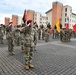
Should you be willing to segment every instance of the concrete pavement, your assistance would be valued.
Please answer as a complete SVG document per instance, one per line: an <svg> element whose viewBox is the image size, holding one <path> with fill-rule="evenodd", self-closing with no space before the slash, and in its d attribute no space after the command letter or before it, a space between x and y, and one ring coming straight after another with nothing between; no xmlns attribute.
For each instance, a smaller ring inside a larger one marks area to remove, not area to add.
<svg viewBox="0 0 76 75"><path fill-rule="evenodd" d="M1 45L3 46L0 46L0 75L76 75L76 39L73 38L71 41L72 42L65 42L67 43L63 42L63 43L61 42L57 39L58 40L54 39L56 40L51 39L50 42L46 43L43 41L39 41L39 44L38 42L36 49L38 50L34 52L34 54L33 63L35 67L34 69L31 69L28 71L25 70L24 65L25 61L24 63L24 55L25 54L21 53L20 47L15 46L14 50L16 54L17 55L11 56L9 56L8 53L7 49L7 45L5 43L5 46Z"/></svg>

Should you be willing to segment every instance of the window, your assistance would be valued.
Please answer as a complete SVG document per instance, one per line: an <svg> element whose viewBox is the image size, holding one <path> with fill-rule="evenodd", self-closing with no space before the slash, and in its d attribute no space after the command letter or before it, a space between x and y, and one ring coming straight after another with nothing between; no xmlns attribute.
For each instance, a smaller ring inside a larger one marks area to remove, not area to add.
<svg viewBox="0 0 76 75"><path fill-rule="evenodd" d="M42 20L42 18L39 19Z"/></svg>
<svg viewBox="0 0 76 75"><path fill-rule="evenodd" d="M67 15L67 13L65 13L65 18Z"/></svg>
<svg viewBox="0 0 76 75"><path fill-rule="evenodd" d="M67 8L65 8L65 12L67 12Z"/></svg>
<svg viewBox="0 0 76 75"><path fill-rule="evenodd" d="M72 9L69 11L72 12Z"/></svg>
<svg viewBox="0 0 76 75"><path fill-rule="evenodd" d="M46 20L48 20L48 17L46 17Z"/></svg>
<svg viewBox="0 0 76 75"><path fill-rule="evenodd" d="M65 25L66 27L66 22Z"/></svg>
<svg viewBox="0 0 76 75"><path fill-rule="evenodd" d="M65 21L66 23L66 19L65 17Z"/></svg>
<svg viewBox="0 0 76 75"><path fill-rule="evenodd" d="M71 18L70 21L71 23Z"/></svg>

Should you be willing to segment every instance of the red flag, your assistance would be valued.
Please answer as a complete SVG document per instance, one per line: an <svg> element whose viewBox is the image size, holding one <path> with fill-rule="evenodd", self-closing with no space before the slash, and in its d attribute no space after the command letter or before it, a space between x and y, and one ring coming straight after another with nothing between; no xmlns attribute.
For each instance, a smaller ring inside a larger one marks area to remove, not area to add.
<svg viewBox="0 0 76 75"><path fill-rule="evenodd" d="M66 25L66 29L69 29L69 18L67 18Z"/></svg>
<svg viewBox="0 0 76 75"><path fill-rule="evenodd" d="M27 11L25 9L23 17L23 22L26 23L27 19Z"/></svg>
<svg viewBox="0 0 76 75"><path fill-rule="evenodd" d="M69 25L70 24L66 23L66 29L69 29Z"/></svg>
<svg viewBox="0 0 76 75"><path fill-rule="evenodd" d="M74 32L76 33L76 23L73 27Z"/></svg>

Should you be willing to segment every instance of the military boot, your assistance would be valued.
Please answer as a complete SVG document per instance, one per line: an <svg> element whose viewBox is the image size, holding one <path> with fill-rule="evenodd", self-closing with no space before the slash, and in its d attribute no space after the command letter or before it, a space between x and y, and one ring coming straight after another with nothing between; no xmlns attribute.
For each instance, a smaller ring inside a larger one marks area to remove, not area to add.
<svg viewBox="0 0 76 75"><path fill-rule="evenodd" d="M14 51L13 53L12 51L12 55L15 55Z"/></svg>
<svg viewBox="0 0 76 75"><path fill-rule="evenodd" d="M28 70L29 70L29 66L27 65L25 65L25 69Z"/></svg>
<svg viewBox="0 0 76 75"><path fill-rule="evenodd" d="M35 67L31 64L29 64L30 69L31 68L33 68Z"/></svg>

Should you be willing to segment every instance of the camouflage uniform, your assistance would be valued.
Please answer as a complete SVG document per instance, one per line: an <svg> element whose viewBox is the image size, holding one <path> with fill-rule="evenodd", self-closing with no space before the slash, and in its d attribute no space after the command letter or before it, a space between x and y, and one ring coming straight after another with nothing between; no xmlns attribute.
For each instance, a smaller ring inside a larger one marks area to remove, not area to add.
<svg viewBox="0 0 76 75"><path fill-rule="evenodd" d="M42 40L44 40L45 36L45 31L43 27L42 32Z"/></svg>
<svg viewBox="0 0 76 75"><path fill-rule="evenodd" d="M3 36L2 27L0 25L0 43L3 44Z"/></svg>
<svg viewBox="0 0 76 75"><path fill-rule="evenodd" d="M21 30L17 29L15 31L15 41L18 47L20 44L20 31Z"/></svg>
<svg viewBox="0 0 76 75"><path fill-rule="evenodd" d="M49 34L50 36L49 31L49 30L48 27L45 31L45 42L48 42L49 40Z"/></svg>
<svg viewBox="0 0 76 75"><path fill-rule="evenodd" d="M23 54L24 52L24 31L22 29L20 33L21 39L21 48Z"/></svg>
<svg viewBox="0 0 76 75"><path fill-rule="evenodd" d="M33 37L34 45L35 43L34 49L36 52L36 48L35 50L37 43L37 30L35 26L31 28L31 34Z"/></svg>
<svg viewBox="0 0 76 75"><path fill-rule="evenodd" d="M31 29L29 28L27 28L26 33L25 39L23 40L25 40L24 45L25 49L24 47L25 51L25 64L27 68L28 66L28 68L25 69L29 69L29 66L31 66L33 68L35 66L31 65L31 64L33 56L34 46L35 46L34 42L34 38L32 34L31 36Z"/></svg>
<svg viewBox="0 0 76 75"><path fill-rule="evenodd" d="M10 55L16 54L13 52L14 43L13 39L14 41L13 36L13 32L8 32L7 36L8 44L8 50Z"/></svg>
<svg viewBox="0 0 76 75"><path fill-rule="evenodd" d="M41 29L38 29L38 38L40 41L41 35Z"/></svg>

